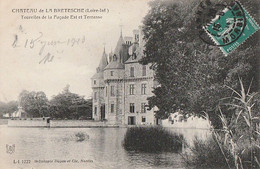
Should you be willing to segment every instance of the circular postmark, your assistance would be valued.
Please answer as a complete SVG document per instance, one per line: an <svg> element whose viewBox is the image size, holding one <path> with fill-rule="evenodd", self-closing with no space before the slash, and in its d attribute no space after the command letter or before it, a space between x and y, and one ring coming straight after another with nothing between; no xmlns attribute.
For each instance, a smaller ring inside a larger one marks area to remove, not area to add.
<svg viewBox="0 0 260 169"><path fill-rule="evenodd" d="M202 8L204 11L207 9L207 18L201 20L201 16L204 16L202 15L198 15L198 17L197 21L199 20L200 21L198 26L197 27L199 31L199 38L204 42L210 45L217 46L221 47L229 45L235 42L243 33L244 29L246 25L246 17L243 9L240 3L236 1L229 5L223 4L215 4L214 6L209 2L211 1L206 0L206 4L208 8ZM206 34L207 34L211 36L211 40L205 35ZM199 14L201 14L202 13L200 9ZM212 39L215 43L211 42ZM210 23L209 19L211 19ZM206 24L205 26L205 22L207 22Z"/></svg>

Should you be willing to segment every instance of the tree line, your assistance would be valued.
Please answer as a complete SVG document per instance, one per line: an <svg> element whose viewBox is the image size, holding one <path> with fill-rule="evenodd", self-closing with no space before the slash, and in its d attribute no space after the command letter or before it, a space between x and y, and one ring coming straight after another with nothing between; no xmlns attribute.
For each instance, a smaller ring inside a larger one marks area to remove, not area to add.
<svg viewBox="0 0 260 169"><path fill-rule="evenodd" d="M38 91L39 92L23 90L19 95L19 101L13 101L8 103L0 103L0 111L1 115L8 113L10 114L17 110L18 110L18 102L19 104L27 114L28 117L50 117L54 119L92 119L92 99L85 99L84 97L74 93L70 92L68 84L62 92L54 96L49 100L44 92Z"/></svg>

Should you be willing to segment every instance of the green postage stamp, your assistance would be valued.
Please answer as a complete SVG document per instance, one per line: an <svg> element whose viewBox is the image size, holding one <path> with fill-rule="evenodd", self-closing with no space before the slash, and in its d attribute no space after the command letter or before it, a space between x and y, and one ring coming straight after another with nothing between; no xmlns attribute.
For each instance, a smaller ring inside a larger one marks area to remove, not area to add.
<svg viewBox="0 0 260 169"><path fill-rule="evenodd" d="M227 55L233 51L240 45L248 38L260 29L258 25L250 15L237 0L232 6L227 7L208 24L204 29L217 46L219 46L222 52L226 55Z"/></svg>

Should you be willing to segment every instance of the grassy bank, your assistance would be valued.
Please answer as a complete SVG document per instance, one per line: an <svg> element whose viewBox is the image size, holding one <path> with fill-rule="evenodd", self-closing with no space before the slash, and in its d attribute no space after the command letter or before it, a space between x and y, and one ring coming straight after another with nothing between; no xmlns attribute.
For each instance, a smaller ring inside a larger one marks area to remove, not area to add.
<svg viewBox="0 0 260 169"><path fill-rule="evenodd" d="M180 152L182 148L182 144L184 140L182 135L179 135L172 133L161 127L131 127L133 128L128 128L123 141L123 146L127 151L131 151L152 152Z"/></svg>

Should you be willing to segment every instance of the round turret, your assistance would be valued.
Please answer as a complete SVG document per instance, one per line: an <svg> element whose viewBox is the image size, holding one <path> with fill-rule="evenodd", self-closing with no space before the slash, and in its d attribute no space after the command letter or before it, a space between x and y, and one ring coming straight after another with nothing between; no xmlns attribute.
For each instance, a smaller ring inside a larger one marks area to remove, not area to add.
<svg viewBox="0 0 260 169"><path fill-rule="evenodd" d="M118 59L117 55L115 53L112 58L112 60L104 69L104 80L115 79L122 79L124 74L124 64L121 63Z"/></svg>

